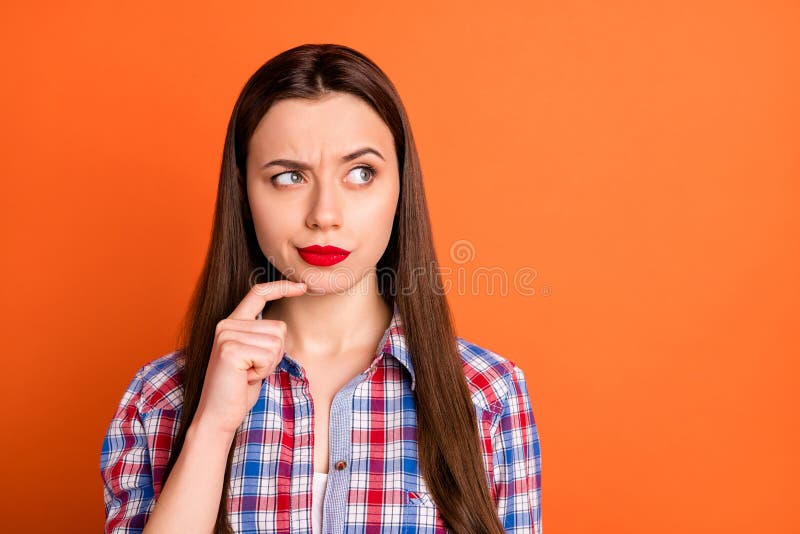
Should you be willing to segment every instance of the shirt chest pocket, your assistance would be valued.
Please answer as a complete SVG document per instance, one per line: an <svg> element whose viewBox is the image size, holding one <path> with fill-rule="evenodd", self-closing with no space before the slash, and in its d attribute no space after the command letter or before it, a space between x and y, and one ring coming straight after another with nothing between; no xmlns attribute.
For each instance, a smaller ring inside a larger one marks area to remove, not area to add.
<svg viewBox="0 0 800 534"><path fill-rule="evenodd" d="M427 491L407 491L408 498L406 503L402 505L403 526L402 530L403 534L409 533L432 534L449 534L452 532L447 529L438 508L436 507L432 497Z"/></svg>

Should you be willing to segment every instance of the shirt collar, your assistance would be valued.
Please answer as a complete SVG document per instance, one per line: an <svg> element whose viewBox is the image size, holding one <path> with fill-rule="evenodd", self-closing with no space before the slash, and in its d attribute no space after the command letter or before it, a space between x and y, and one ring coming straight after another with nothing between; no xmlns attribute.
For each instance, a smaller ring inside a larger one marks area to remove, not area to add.
<svg viewBox="0 0 800 534"><path fill-rule="evenodd" d="M415 388L415 375L410 355L407 346L407 342L398 305L395 301L393 308L393 314L389 325L385 331L376 349L376 357L371 367L373 369L384 355L391 355L403 365L409 373L411 378L411 386L412 392ZM284 355L278 367L299 378L304 378L304 372L298 362L292 358L285 352Z"/></svg>
<svg viewBox="0 0 800 534"><path fill-rule="evenodd" d="M382 339L378 346L380 347L383 355L389 354L399 361L409 372L411 379L411 389L415 390L415 375L411 358L407 346L407 341L398 305L395 301L394 306L393 315L389 326L386 330Z"/></svg>

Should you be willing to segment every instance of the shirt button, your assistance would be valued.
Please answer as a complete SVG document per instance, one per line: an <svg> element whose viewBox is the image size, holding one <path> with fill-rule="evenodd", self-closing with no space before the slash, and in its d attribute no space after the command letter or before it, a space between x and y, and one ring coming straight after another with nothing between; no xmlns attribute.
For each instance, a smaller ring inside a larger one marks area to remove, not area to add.
<svg viewBox="0 0 800 534"><path fill-rule="evenodd" d="M340 471L345 469L347 465L348 464L344 461L339 461L335 464L335 468Z"/></svg>

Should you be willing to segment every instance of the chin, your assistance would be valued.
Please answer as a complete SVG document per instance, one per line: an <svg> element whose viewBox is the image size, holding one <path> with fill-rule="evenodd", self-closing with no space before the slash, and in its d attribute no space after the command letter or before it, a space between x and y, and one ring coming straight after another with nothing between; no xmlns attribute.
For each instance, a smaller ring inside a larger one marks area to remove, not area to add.
<svg viewBox="0 0 800 534"><path fill-rule="evenodd" d="M311 269L301 273L298 280L307 284L307 293L320 295L325 294L342 294L355 290L359 284L359 279L356 278L351 270L342 268L335 273L327 273L323 270Z"/></svg>

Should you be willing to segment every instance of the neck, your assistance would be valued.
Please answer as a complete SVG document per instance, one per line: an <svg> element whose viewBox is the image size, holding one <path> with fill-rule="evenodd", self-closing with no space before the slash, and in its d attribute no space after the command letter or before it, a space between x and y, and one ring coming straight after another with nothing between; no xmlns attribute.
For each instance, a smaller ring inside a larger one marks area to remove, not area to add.
<svg viewBox="0 0 800 534"><path fill-rule="evenodd" d="M333 363L339 355L360 351L374 352L391 320L393 311L378 292L375 276L365 276L350 290L319 294L311 292L298 296L288 297L272 301L262 315L262 319L286 321L287 327L284 350L303 364Z"/></svg>

